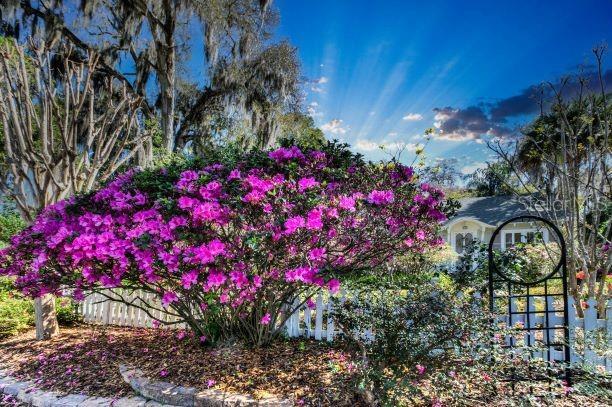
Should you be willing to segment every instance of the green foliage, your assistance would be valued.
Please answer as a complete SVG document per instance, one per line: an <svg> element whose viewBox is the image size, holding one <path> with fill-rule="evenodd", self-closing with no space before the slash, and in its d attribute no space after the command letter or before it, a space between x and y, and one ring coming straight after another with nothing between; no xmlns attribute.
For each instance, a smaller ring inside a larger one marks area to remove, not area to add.
<svg viewBox="0 0 612 407"><path fill-rule="evenodd" d="M488 164L487 168L478 169L466 177L467 183L467 187L477 196L486 196L511 195L518 187L517 183L513 181L513 172L509 165L501 161Z"/></svg>
<svg viewBox="0 0 612 407"><path fill-rule="evenodd" d="M449 189L455 189L457 180L461 178L462 174L457 168L459 164L459 160L455 158L451 158L449 159L439 159L433 164L424 168L424 174L423 179L424 181L442 188Z"/></svg>
<svg viewBox="0 0 612 407"><path fill-rule="evenodd" d="M559 378L560 367L542 361L525 357L535 348L517 348L512 356L504 346L506 336L512 336L516 341L522 339L525 333L517 329L498 329L490 324L491 316L485 311L486 303L471 296L458 294L455 284L445 276L432 280L428 273L420 277L413 275L412 281L394 285L377 283L368 287L362 286L356 295L336 304L334 318L361 358L356 367L355 384L358 391L368 404L390 406L438 405L474 405L488 401L511 400L519 405L530 405L532 399L551 404L565 389ZM536 380L550 380L533 392L515 392L508 380L511 376L526 379L517 385L517 389L533 386ZM355 333L367 331L374 333L371 337Z"/></svg>
<svg viewBox="0 0 612 407"><path fill-rule="evenodd" d="M64 326L74 326L82 322L82 316L79 312L77 303L67 298L56 298L56 314L57 320L59 325Z"/></svg>
<svg viewBox="0 0 612 407"><path fill-rule="evenodd" d="M304 148L318 149L322 147L326 144L326 140L324 134L320 129L316 127L312 117L299 113L289 113L284 115L280 120L280 145L298 145Z"/></svg>
<svg viewBox="0 0 612 407"><path fill-rule="evenodd" d="M595 397L610 401L612 398L612 374L604 371L599 371L596 368L586 365L578 369L574 370L573 375L574 384L572 385L573 392L587 396Z"/></svg>
<svg viewBox="0 0 612 407"><path fill-rule="evenodd" d="M515 281L533 282L541 279L553 271L559 262L560 258L560 247L555 243L518 243L507 250L500 252L496 252L494 260L495 265L500 272Z"/></svg>
<svg viewBox="0 0 612 407"><path fill-rule="evenodd" d="M405 278L398 280L385 280L381 278L370 285L359 284L358 292L353 285L355 295L337 302L334 313L334 320L362 356L358 384L362 391L391 405L396 405L399 401L393 391L399 383L418 374L418 370L425 366L429 369L445 364L454 357L453 350L464 345L465 339L486 326L489 321L467 297L457 297L453 283L447 279L430 279L430 275L407 274ZM367 331L375 332L373 339L354 333Z"/></svg>
<svg viewBox="0 0 612 407"><path fill-rule="evenodd" d="M551 171L551 163L561 163L569 158L563 154L563 147L570 141L562 139L571 133L571 141L575 146L576 151L570 156L568 164L580 164L592 158L593 152L598 150L610 155L611 150L608 139L609 134L606 130L612 115L612 107L610 98L592 94L588 97L584 96L575 98L564 104L555 104L550 111L533 120L523 131L523 137L520 141L517 149L516 160L521 169L538 175L542 178L553 177L547 181L554 182L555 173Z"/></svg>
<svg viewBox="0 0 612 407"><path fill-rule="evenodd" d="M0 278L0 338L15 335L22 331L27 329L34 324L34 313L33 304L31 300L25 298L19 294L13 288L11 280L7 278Z"/></svg>
<svg viewBox="0 0 612 407"><path fill-rule="evenodd" d="M10 207L0 211L0 248L8 244L9 241L12 236L26 227L26 223L20 215Z"/></svg>
<svg viewBox="0 0 612 407"><path fill-rule="evenodd" d="M486 244L478 243L475 242L466 246L464 250L459 256L456 262L449 266L440 267L443 274L449 276L454 282L459 289L469 291L475 290L480 292L488 285L488 256Z"/></svg>
<svg viewBox="0 0 612 407"><path fill-rule="evenodd" d="M14 287L11 279L7 277L0 277L0 339L18 334L34 326L34 309L33 300L22 295ZM56 314L58 322L61 326L73 326L83 321L82 317L78 311L78 304L70 299L64 298L56 298Z"/></svg>

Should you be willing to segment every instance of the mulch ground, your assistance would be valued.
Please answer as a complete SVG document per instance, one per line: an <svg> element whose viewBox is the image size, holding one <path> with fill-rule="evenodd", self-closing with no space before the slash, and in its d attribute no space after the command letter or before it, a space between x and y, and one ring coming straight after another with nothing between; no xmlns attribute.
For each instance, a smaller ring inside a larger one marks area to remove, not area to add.
<svg viewBox="0 0 612 407"><path fill-rule="evenodd" d="M266 348L249 349L239 344L205 348L187 334L171 330L86 326L63 328L60 336L45 342L34 341L34 330L0 341L0 369L6 369L17 379L35 381L40 388L65 393L76 393L117 398L134 394L132 390L122 379L119 373L119 364L126 364L141 368L148 377L198 389L213 388L260 397L274 395L295 399L297 405L322 406L359 406L352 384L353 366L351 355L343 351L340 343L329 344L321 341L305 340L281 340ZM469 406L492 405L498 406L545 405L537 401L525 404L501 389L497 396L483 398L477 386L471 394L474 398L461 404ZM560 406L605 406L612 405L606 398L592 394L572 394L565 396L561 395L551 405ZM427 387L427 380L422 384Z"/></svg>
<svg viewBox="0 0 612 407"><path fill-rule="evenodd" d="M36 342L33 330L0 342L0 368L7 369L16 377L35 381L40 388L66 393L80 393L110 397L133 395L133 391L120 377L118 365L125 364L135 366L143 370L148 377L201 389L214 388L261 397L275 395L294 398L299 404L314 405L357 405L350 384L350 356L325 342L288 340L275 343L270 347L252 350L236 344L212 348L203 348L187 335L168 330L83 326L76 328L63 328L60 336L46 342Z"/></svg>

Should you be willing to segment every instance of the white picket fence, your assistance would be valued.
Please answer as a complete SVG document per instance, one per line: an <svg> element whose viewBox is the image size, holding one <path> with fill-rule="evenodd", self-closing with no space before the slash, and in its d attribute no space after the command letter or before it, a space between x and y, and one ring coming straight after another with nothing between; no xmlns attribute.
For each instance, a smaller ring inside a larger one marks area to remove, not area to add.
<svg viewBox="0 0 612 407"><path fill-rule="evenodd" d="M576 314L572 296L568 298L570 345L570 355L572 363L601 367L612 373L612 302L609 302L605 319L598 319L594 298L586 302L590 306L584 310L584 318L580 318ZM313 298L314 305L303 304L285 323L286 333L289 337L303 337L331 341L340 333L330 315L333 305L332 296L319 294ZM138 327L154 327L154 319L141 309L118 302L110 301L98 293L86 297L80 306L85 323ZM139 297L158 310L150 311L155 319L172 323L178 321L175 317L164 313L159 300L154 294L137 292L131 293L119 291L127 301L140 301ZM511 326L521 322L524 326L535 327L544 323L547 315L531 314L528 322L524 315L500 316L500 320ZM557 326L557 333L562 335L563 319L562 311L554 308L551 297L539 297L540 301L548 300L548 326ZM564 360L563 348L551 349L551 360ZM170 325L163 324L159 326L181 329L186 329L185 323L179 323ZM529 312L535 312L538 299L535 295L529 305ZM541 351L540 357L548 359L547 351ZM369 331L362 333L367 337L373 337L374 333ZM339 294L341 299L348 294L343 291ZM529 342L534 343L536 338L532 337ZM296 302L293 308L298 306L300 302ZM512 303L512 308L516 310L516 305ZM525 343L528 335L533 334L525 334ZM559 340L553 336L552 340Z"/></svg>
<svg viewBox="0 0 612 407"><path fill-rule="evenodd" d="M576 312L574 297L568 296L568 322L570 359L572 363L579 364L604 367L608 371L612 372L612 301L608 303L606 311L607 318L597 318L596 299L587 300L588 307L584 310L584 317L579 317ZM499 315L498 320L509 326L515 327L520 324L533 330L527 332L519 344L527 344L533 346L538 342L543 345L565 342L562 303L555 303L554 297L533 295L529 297L528 309L520 309L517 298L510 298L510 310L518 314L510 315ZM553 360L560 361L565 360L564 350L562 346L553 346L549 347L541 346L541 350L534 355L545 360ZM545 330L539 330L543 326L550 327L548 336ZM506 338L506 344L515 344L519 341L511 343L509 338Z"/></svg>
<svg viewBox="0 0 612 407"><path fill-rule="evenodd" d="M87 323L97 324L136 327L153 328L156 320L172 323L178 320L175 317L164 312L160 301L158 297L152 293L137 291L131 292L120 290L105 290L105 294L115 297L114 293L119 293L127 302L134 301L136 305L148 308L145 303L155 309L148 311L154 318L142 309L136 306L130 306L118 301L111 301L101 294L96 293L89 295L80 303L80 311L83 316L83 321ZM160 324L159 327L187 328L184 323L170 325L166 324Z"/></svg>

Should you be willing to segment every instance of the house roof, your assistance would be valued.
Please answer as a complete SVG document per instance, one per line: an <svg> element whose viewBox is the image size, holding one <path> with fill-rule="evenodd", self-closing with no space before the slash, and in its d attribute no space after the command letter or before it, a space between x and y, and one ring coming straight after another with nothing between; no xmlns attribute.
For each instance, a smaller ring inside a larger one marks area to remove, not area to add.
<svg viewBox="0 0 612 407"><path fill-rule="evenodd" d="M471 218L492 226L496 226L509 219L516 216L525 215L530 214L527 209L525 203L512 196L494 196L490 197L480 197L459 199L461 206L456 215L448 221L455 221L459 218Z"/></svg>

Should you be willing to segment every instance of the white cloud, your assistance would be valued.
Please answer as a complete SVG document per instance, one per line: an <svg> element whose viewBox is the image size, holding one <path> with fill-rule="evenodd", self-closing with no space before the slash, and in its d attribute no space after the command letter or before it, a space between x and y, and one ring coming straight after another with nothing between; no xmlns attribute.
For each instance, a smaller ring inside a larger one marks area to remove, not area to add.
<svg viewBox="0 0 612 407"><path fill-rule="evenodd" d="M323 88L318 86L313 86L310 88L312 92L317 93L323 93L325 92Z"/></svg>
<svg viewBox="0 0 612 407"><path fill-rule="evenodd" d="M323 112L322 112L318 110L319 104L316 102L311 102L307 108L307 112L310 116L314 118L323 116Z"/></svg>
<svg viewBox="0 0 612 407"><path fill-rule="evenodd" d="M387 141L377 142L371 140L365 139L358 139L355 144L355 148L360 151L369 152L381 149L388 151L395 151L399 150L414 151L417 149L418 145L413 143L397 142L391 142Z"/></svg>
<svg viewBox="0 0 612 407"><path fill-rule="evenodd" d="M311 85L310 90L315 93L325 93L325 88L321 85L323 85L329 82L329 78L324 76L320 77L310 81Z"/></svg>
<svg viewBox="0 0 612 407"><path fill-rule="evenodd" d="M368 140L360 139L362 140L358 140L355 144L355 148L362 151L373 151L379 149L379 143L376 143Z"/></svg>
<svg viewBox="0 0 612 407"><path fill-rule="evenodd" d="M324 132L334 134L344 134L348 131L349 127L347 126L343 126L343 121L340 119L334 119L329 122L322 125L321 128Z"/></svg>
<svg viewBox="0 0 612 407"><path fill-rule="evenodd" d="M421 114L417 113L409 113L403 117L402 120L407 121L419 121L423 119L423 117Z"/></svg>
<svg viewBox="0 0 612 407"><path fill-rule="evenodd" d="M477 163L470 164L465 166L461 168L461 173L465 175L471 174L475 171L479 169L482 169L487 167L487 163L485 162L475 162Z"/></svg>
<svg viewBox="0 0 612 407"><path fill-rule="evenodd" d="M389 138L390 137L394 137L398 135L398 133L396 132L392 132L388 133Z"/></svg>

